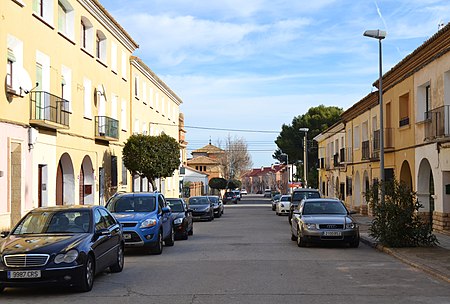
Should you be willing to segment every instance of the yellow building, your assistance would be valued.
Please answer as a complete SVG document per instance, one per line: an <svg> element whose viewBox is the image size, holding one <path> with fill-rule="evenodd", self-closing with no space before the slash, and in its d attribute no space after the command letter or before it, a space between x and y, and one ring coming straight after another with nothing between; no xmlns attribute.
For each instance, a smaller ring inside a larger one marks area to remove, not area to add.
<svg viewBox="0 0 450 304"><path fill-rule="evenodd" d="M0 207L0 227L8 227L16 223L25 212L35 207L65 204L104 204L109 197L117 191L131 191L133 182L122 162L122 151L124 143L133 132L144 132L144 122L149 135L164 132L178 140L179 98L137 58L131 55L139 46L102 6L97 0L2 0L0 4L0 54L6 67L1 69L0 77L5 80L4 92L0 98L0 148ZM178 177L178 173L161 184L168 195L178 195ZM140 82L135 83L135 74L139 74Z"/></svg>
<svg viewBox="0 0 450 304"><path fill-rule="evenodd" d="M450 231L450 80L450 55L448 47L450 43L450 25L447 25L389 71L383 75L384 140L385 179L389 180L395 178L408 186L417 193L419 201L425 206L420 211L432 221L434 229L441 231ZM370 213L370 208L365 200L364 193L380 176L380 128L378 92L368 95L342 114L342 120L314 138L319 144L320 171L319 176L320 189L325 195L339 197L344 200L347 206L363 213Z"/></svg>
<svg viewBox="0 0 450 304"><path fill-rule="evenodd" d="M211 141L209 144L199 149L192 151L191 153L193 157L187 160L187 165L192 168L200 172L208 174L209 181L212 178L220 178L225 176L222 171L221 160L225 153L225 151L211 144Z"/></svg>

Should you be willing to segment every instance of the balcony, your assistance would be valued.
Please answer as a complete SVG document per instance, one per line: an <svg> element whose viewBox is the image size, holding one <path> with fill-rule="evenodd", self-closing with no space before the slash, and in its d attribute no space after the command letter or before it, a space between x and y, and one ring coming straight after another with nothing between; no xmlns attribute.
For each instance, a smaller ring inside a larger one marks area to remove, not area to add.
<svg viewBox="0 0 450 304"><path fill-rule="evenodd" d="M362 160L366 160L370 159L370 141L368 140L362 142L362 154L361 158Z"/></svg>
<svg viewBox="0 0 450 304"><path fill-rule="evenodd" d="M442 139L450 136L450 106L446 105L426 112L424 116L428 118L425 122L425 140L430 141L441 138Z"/></svg>
<svg viewBox="0 0 450 304"><path fill-rule="evenodd" d="M95 119L95 138L97 139L109 141L116 141L119 139L118 126L119 124L118 120L105 116L96 116Z"/></svg>
<svg viewBox="0 0 450 304"><path fill-rule="evenodd" d="M34 126L38 126L50 129L65 129L69 128L69 102L62 98L44 91L34 91L30 93L31 104L30 102L30 124Z"/></svg>

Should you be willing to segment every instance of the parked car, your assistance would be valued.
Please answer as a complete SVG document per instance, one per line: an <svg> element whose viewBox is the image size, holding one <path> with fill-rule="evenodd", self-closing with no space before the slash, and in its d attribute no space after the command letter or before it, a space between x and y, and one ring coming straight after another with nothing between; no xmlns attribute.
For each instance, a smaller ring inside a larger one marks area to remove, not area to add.
<svg viewBox="0 0 450 304"><path fill-rule="evenodd" d="M270 189L265 189L264 192L264 198L271 198L272 196L272 190Z"/></svg>
<svg viewBox="0 0 450 304"><path fill-rule="evenodd" d="M213 205L209 199L208 196L194 196L189 198L188 203L189 208L193 211L192 212L193 220L206 220L210 221L214 220L214 212Z"/></svg>
<svg viewBox="0 0 450 304"><path fill-rule="evenodd" d="M273 196L271 200L272 206L272 211L275 211L276 210L276 206L278 202L281 197L281 194L277 194Z"/></svg>
<svg viewBox="0 0 450 304"><path fill-rule="evenodd" d="M131 192L129 193L121 193L114 196L109 200L106 207L118 220L122 224L125 243L125 247L140 247L154 254L161 254L163 250L163 243L167 246L174 246L174 237L173 222L171 216L171 210L164 197L161 193L139 192Z"/></svg>
<svg viewBox="0 0 450 304"><path fill-rule="evenodd" d="M290 201L291 195L281 195L281 196L276 205L276 214L279 215L283 215L283 214L287 215L289 214L290 206Z"/></svg>
<svg viewBox="0 0 450 304"><path fill-rule="evenodd" d="M236 194L233 192L229 191L225 193L223 197L223 204L227 204L228 202L232 203L237 204L238 199L237 198Z"/></svg>
<svg viewBox="0 0 450 304"><path fill-rule="evenodd" d="M2 232L2 239L0 245L0 292L6 287L15 287L61 285L77 287L81 291L90 291L93 286L95 275L109 268L111 272L121 272L124 266L124 242L121 225L104 207L91 205L72 205L70 206L44 207L35 209L27 213L10 232Z"/></svg>
<svg viewBox="0 0 450 304"><path fill-rule="evenodd" d="M349 243L350 247L357 248L359 245L360 238L358 225L350 215L356 212L349 212L343 203L337 199L331 199L320 198L316 199L304 199L296 209L295 209L291 227L291 239L297 242L298 247L303 247L309 243L334 242L344 242Z"/></svg>
<svg viewBox="0 0 450 304"><path fill-rule="evenodd" d="M235 193L237 200L240 201L241 199L241 194L240 190L232 190L233 193Z"/></svg>
<svg viewBox="0 0 450 304"><path fill-rule="evenodd" d="M298 206L301 201L306 198L320 198L321 196L320 192L316 189L306 188L296 188L298 189L294 189L291 196L290 207L288 218L289 223L291 224L291 221L293 214L294 209Z"/></svg>
<svg viewBox="0 0 450 304"><path fill-rule="evenodd" d="M247 195L248 193L246 189L241 189L240 193L241 191L241 195Z"/></svg>
<svg viewBox="0 0 450 304"><path fill-rule="evenodd" d="M208 197L210 201L213 205L213 208L214 216L218 218L222 216L224 212L224 206L222 200L217 196L208 196Z"/></svg>
<svg viewBox="0 0 450 304"><path fill-rule="evenodd" d="M170 206L172 214L173 224L173 229L175 233L175 238L180 239L187 240L189 235L193 235L193 225L192 210L188 208L186 202L181 198L166 198L166 203Z"/></svg>

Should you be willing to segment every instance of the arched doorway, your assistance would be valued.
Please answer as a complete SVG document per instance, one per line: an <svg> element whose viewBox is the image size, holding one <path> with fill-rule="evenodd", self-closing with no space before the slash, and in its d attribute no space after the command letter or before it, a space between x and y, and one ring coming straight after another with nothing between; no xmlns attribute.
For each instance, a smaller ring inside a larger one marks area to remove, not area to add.
<svg viewBox="0 0 450 304"><path fill-rule="evenodd" d="M432 226L432 218L434 210L434 198L435 190L434 181L432 169L430 164L427 159L422 159L420 163L418 172L417 189L417 198L419 203L423 205L423 209L421 210L429 214L429 221Z"/></svg>
<svg viewBox="0 0 450 304"><path fill-rule="evenodd" d="M66 205L75 204L75 192L74 171L72 161L68 153L64 153L61 157L58 163L56 178L56 205Z"/></svg>
<svg viewBox="0 0 450 304"><path fill-rule="evenodd" d="M410 168L409 163L405 160L402 164L400 174L400 182L407 186L408 188L412 190L412 177Z"/></svg>
<svg viewBox="0 0 450 304"><path fill-rule="evenodd" d="M94 204L94 182L95 180L94 175L94 171L91 160L89 156L85 156L82 163L80 170L79 179L79 204Z"/></svg>
<svg viewBox="0 0 450 304"><path fill-rule="evenodd" d="M363 176L363 189L362 193L363 197L361 207L361 213L364 214L368 214L369 212L369 208L368 203L366 200L365 195L370 189L370 184L369 175L367 171L364 171Z"/></svg>

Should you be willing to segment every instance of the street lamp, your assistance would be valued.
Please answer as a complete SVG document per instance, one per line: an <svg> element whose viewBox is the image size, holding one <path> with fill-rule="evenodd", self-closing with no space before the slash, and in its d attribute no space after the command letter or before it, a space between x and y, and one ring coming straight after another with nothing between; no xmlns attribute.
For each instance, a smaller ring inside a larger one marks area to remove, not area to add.
<svg viewBox="0 0 450 304"><path fill-rule="evenodd" d="M289 167L288 154L284 153L281 153L280 156L285 156L286 158L286 164L288 176L287 181L288 179L287 183L287 187L288 187L286 195L287 194L289 193L289 182L291 178L290 169Z"/></svg>
<svg viewBox="0 0 450 304"><path fill-rule="evenodd" d="M304 184L304 188L308 187L307 186L307 132L310 130L307 128L300 128L299 130L300 132L304 132L304 163L303 161L304 168L303 172Z"/></svg>
<svg viewBox="0 0 450 304"><path fill-rule="evenodd" d="M387 37L386 31L376 30L366 30L363 35L367 37L378 39L379 43L379 89L378 87L379 95L380 119L380 162L380 169L381 191L381 204L384 205L385 197L385 190L384 181L385 177L384 166L384 127L383 116L382 81L382 45L381 40Z"/></svg>

